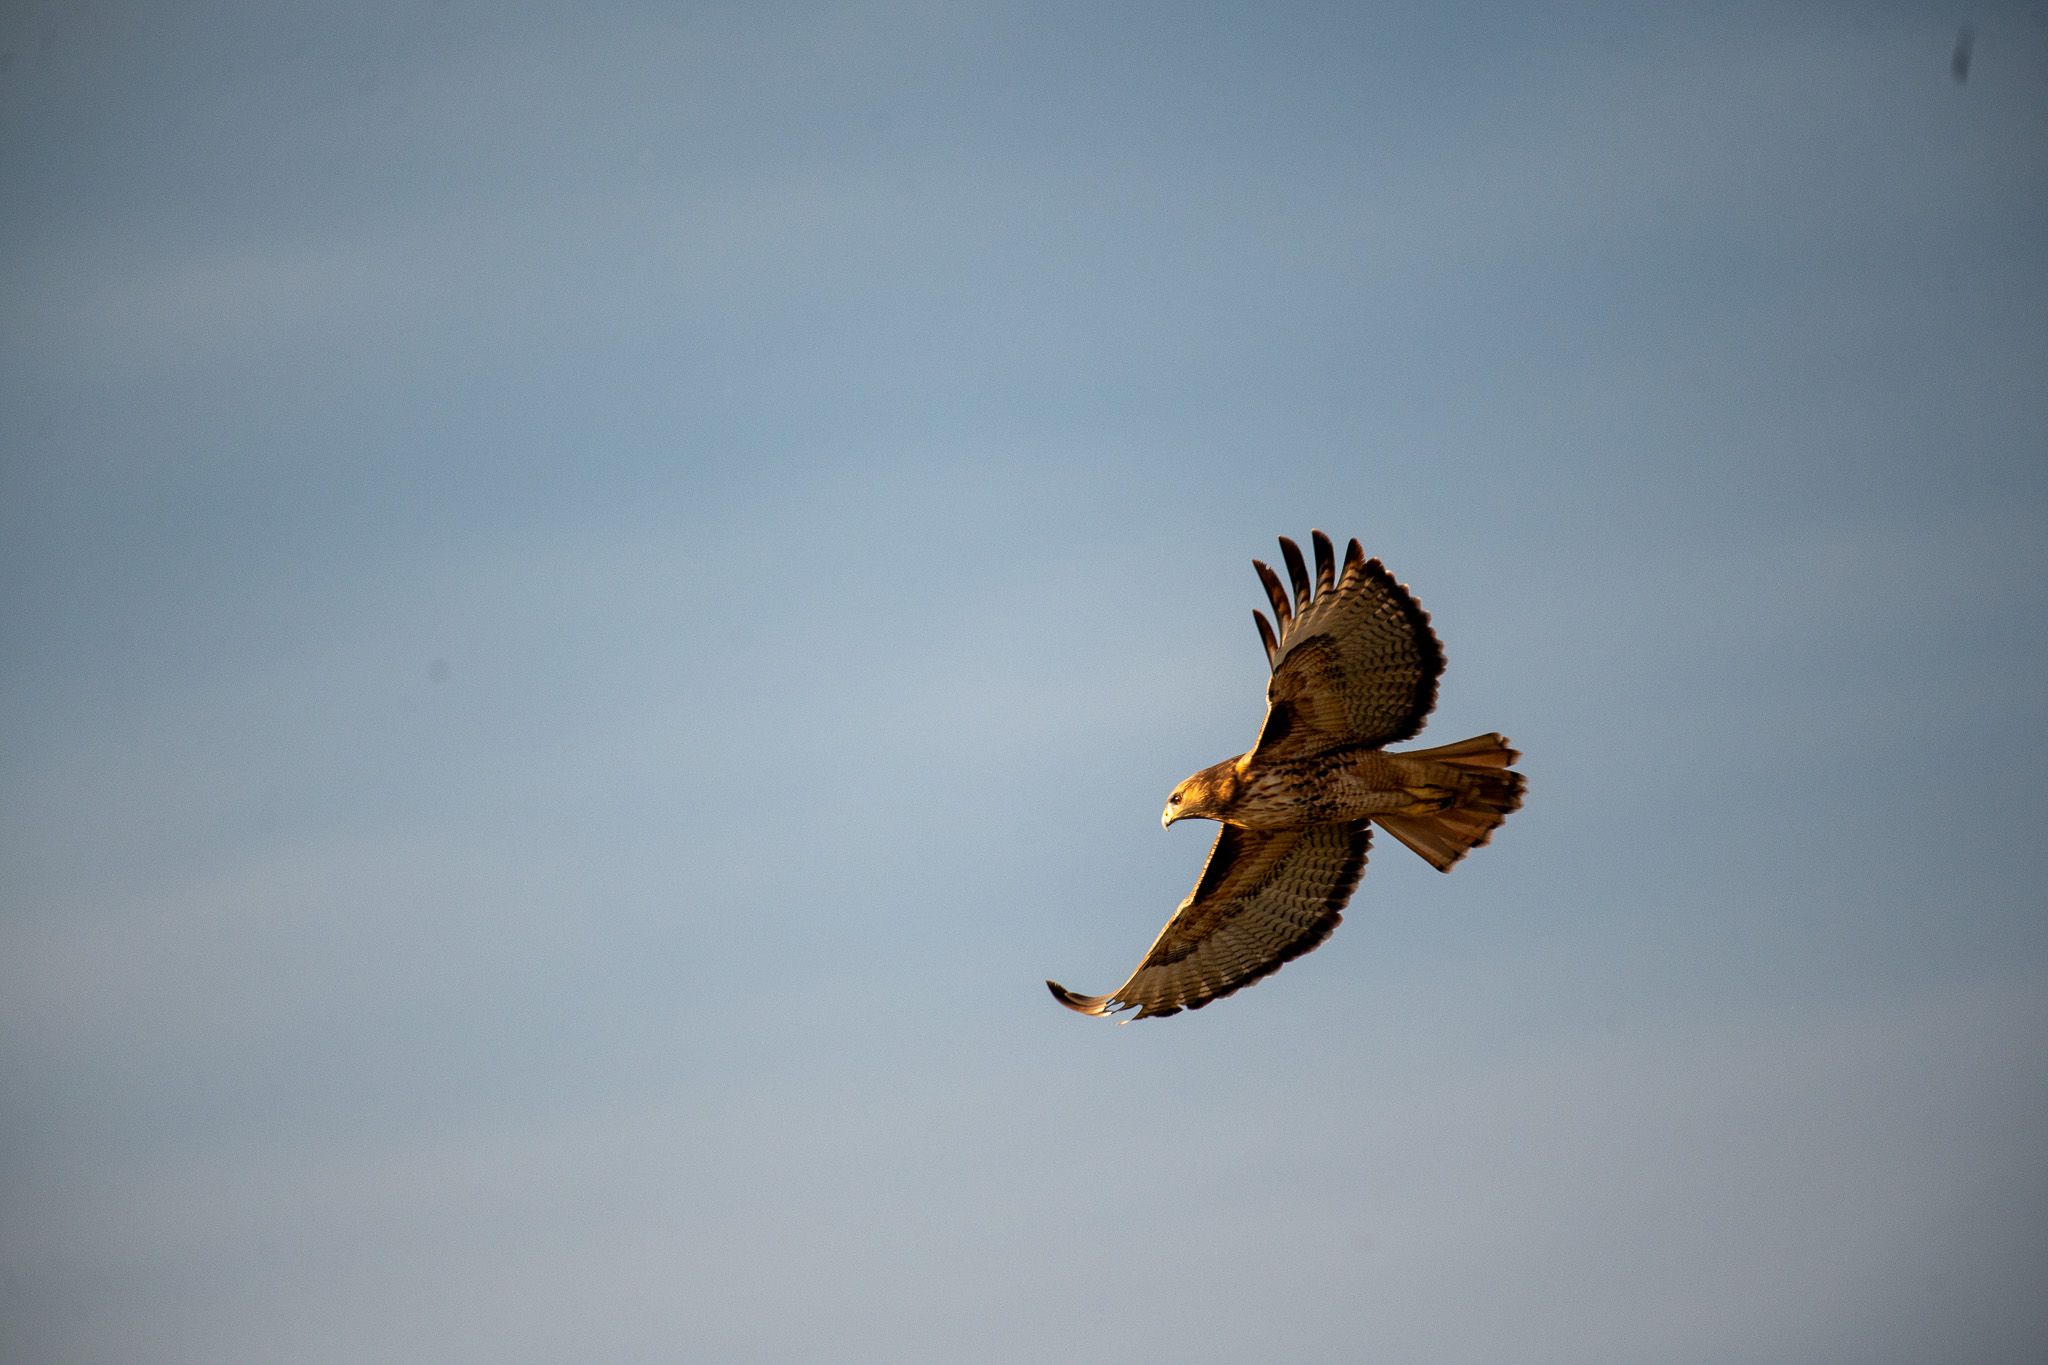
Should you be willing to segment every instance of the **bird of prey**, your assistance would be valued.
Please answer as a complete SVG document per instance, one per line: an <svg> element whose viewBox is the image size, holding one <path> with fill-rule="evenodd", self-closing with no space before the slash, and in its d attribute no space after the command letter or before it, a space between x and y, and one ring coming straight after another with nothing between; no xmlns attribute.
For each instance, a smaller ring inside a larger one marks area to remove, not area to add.
<svg viewBox="0 0 2048 1365"><path fill-rule="evenodd" d="M1222 824L1196 887L1177 909L1129 980L1106 995L1084 997L1048 980L1054 999L1081 1013L1103 1015L1136 1009L1135 1019L1200 1008L1254 982L1321 944L1332 932L1363 871L1373 823L1443 871L1483 843L1523 799L1524 778L1510 767L1520 757L1502 734L1491 733L1432 749L1390 753L1383 747L1416 735L1434 704L1444 657L1426 614L1406 589L1353 539L1339 568L1328 536L1313 531L1314 577L1294 541L1279 538L1292 593L1266 564L1253 561L1275 617L1253 612L1271 669L1265 721L1252 750L1199 771L1172 789L1161 824L1194 816Z"/></svg>

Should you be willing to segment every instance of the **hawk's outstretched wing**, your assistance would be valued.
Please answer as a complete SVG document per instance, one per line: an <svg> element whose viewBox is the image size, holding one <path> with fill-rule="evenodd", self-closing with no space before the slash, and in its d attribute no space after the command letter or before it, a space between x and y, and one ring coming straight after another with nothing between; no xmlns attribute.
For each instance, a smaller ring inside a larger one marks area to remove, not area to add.
<svg viewBox="0 0 2048 1365"><path fill-rule="evenodd" d="M1424 611L1377 559L1366 560L1357 540L1350 540L1340 573L1335 566L1330 539L1318 530L1311 534L1317 571L1312 581L1297 544L1284 537L1279 540L1293 589L1291 596L1268 565L1253 561L1273 608L1278 632L1260 611L1253 613L1273 671L1268 687L1269 713L1252 756L1261 759L1306 755L1341 745L1380 746L1413 737L1434 705L1444 657Z"/></svg>
<svg viewBox="0 0 2048 1365"><path fill-rule="evenodd" d="M1084 998L1049 980L1054 998L1076 1011L1099 1015L1136 1008L1140 1018L1199 1008L1275 971L1286 962L1315 948L1333 931L1365 865L1371 829L1365 823L1280 831L1259 831L1224 825L1194 890L1175 912L1129 980L1108 995Z"/></svg>

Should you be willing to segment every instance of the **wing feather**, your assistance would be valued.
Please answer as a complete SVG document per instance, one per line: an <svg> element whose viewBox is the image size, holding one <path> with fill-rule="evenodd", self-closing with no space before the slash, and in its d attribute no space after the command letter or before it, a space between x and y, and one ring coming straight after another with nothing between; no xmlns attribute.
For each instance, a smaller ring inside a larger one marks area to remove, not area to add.
<svg viewBox="0 0 2048 1365"><path fill-rule="evenodd" d="M1253 566L1266 592L1274 614L1274 619L1282 631L1283 638L1292 618L1292 613L1287 596L1274 572L1263 562L1254 559Z"/></svg>
<svg viewBox="0 0 2048 1365"><path fill-rule="evenodd" d="M1371 827L1362 823L1283 831L1257 831L1226 825L1219 834L1195 888L1166 924L1129 980L1105 996L1081 996L1051 981L1046 984L1059 1002L1080 1012L1099 1015L1137 1009L1136 1019L1200 1008L1274 972L1285 963L1319 946L1341 921L1341 911L1364 872Z"/></svg>
<svg viewBox="0 0 2048 1365"><path fill-rule="evenodd" d="M1263 612L1254 609L1255 622L1270 665L1276 658L1278 650L1277 638L1272 627Z"/></svg>
<svg viewBox="0 0 2048 1365"><path fill-rule="evenodd" d="M1284 536L1278 538L1294 592L1294 603L1297 615L1308 607L1312 596L1312 586L1302 554L1296 542Z"/></svg>
<svg viewBox="0 0 2048 1365"><path fill-rule="evenodd" d="M1283 537L1280 544L1296 591L1291 605L1272 570L1255 562L1260 579L1275 609L1278 628L1270 645L1261 631L1272 672L1268 690L1269 705L1290 707L1289 723L1253 751L1260 758L1296 756L1342 745L1379 746L1413 737L1433 708L1444 659L1426 612L1377 559L1367 560L1357 540L1348 543L1341 571L1335 570L1329 538L1313 531L1316 565L1313 590L1298 547Z"/></svg>

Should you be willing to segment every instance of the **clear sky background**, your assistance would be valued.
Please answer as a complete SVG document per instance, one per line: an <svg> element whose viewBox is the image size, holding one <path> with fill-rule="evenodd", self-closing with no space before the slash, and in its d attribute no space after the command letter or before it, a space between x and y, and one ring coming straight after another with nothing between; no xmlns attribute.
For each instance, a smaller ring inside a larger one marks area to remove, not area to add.
<svg viewBox="0 0 2048 1365"><path fill-rule="evenodd" d="M2048 1357L2048 929L2042 895L2048 696L2048 11L2037 5L647 4L57 4L0 17L0 867L0 1355L27 1362L1372 1360L1378 1362L2035 1362ZM1211 829L1157 824L1175 781L1250 744L1263 708L1250 559L1315 526L1365 542L1431 610L1451 661L1427 744L1498 727L1525 749L1529 804L1448 878L1384 838L1338 935L1276 976L1203 1012L1119 1028L1057 1009L1041 979L1099 992L1122 980L1197 874ZM1967 83L1950 72L1962 23L1976 32Z"/></svg>

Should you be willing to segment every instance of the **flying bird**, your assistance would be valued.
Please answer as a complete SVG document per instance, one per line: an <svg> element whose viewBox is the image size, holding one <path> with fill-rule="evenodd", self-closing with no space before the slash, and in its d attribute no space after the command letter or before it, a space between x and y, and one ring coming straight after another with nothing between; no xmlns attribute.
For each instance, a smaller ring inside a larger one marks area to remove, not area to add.
<svg viewBox="0 0 2048 1365"><path fill-rule="evenodd" d="M1524 778L1510 769L1520 756L1501 733L1486 734L1438 748L1391 753L1383 747L1415 736L1434 705L1444 657L1428 617L1406 588L1352 539L1339 569L1328 536L1313 531L1314 577L1295 541L1279 538L1292 593L1265 563L1253 561L1275 617L1253 612L1271 670L1264 725L1252 750L1199 771L1173 788L1162 815L1163 827L1192 816L1222 823L1202 874L1129 979L1107 995L1082 996L1048 980L1053 997L1071 1009L1096 1016L1136 1009L1136 1019L1198 1009L1262 978L1321 944L1333 931L1363 871L1374 823L1443 872L1481 844L1523 800Z"/></svg>

